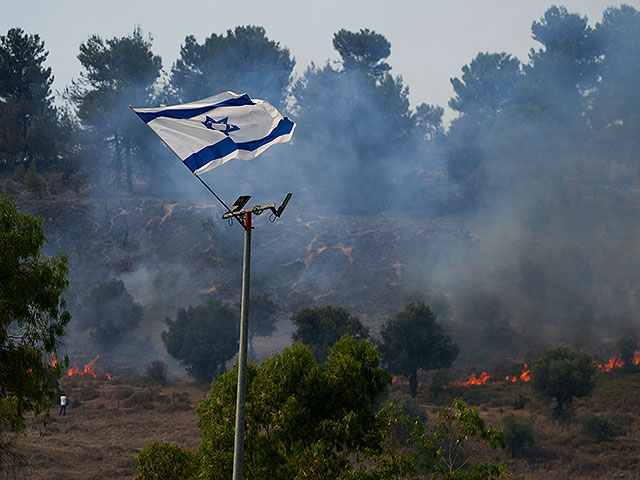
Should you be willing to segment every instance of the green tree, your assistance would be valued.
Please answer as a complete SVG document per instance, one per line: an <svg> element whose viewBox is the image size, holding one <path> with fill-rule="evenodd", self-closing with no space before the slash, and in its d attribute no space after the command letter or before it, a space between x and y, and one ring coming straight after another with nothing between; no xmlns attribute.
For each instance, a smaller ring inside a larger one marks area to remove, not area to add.
<svg viewBox="0 0 640 480"><path fill-rule="evenodd" d="M640 60L636 53L640 48L640 12L629 5L623 5L619 7L609 7L603 14L602 21L597 24L593 34L602 50L602 55L598 63L598 75L600 80L594 93L590 98L590 107L587 112L592 126L596 129L598 152L608 159L608 163L620 162L635 172L637 156L640 149L640 119L637 113L640 109Z"/></svg>
<svg viewBox="0 0 640 480"><path fill-rule="evenodd" d="M42 219L20 213L12 200L2 196L0 200L0 430L0 469L2 472L5 455L11 451L13 433L22 431L25 426L24 419L25 413L39 414L50 407L55 397L55 382L68 360L54 362L61 337L65 335L65 327L71 318L61 295L68 286L67 258L60 253L55 256L46 256L40 252L46 242L42 227Z"/></svg>
<svg viewBox="0 0 640 480"><path fill-rule="evenodd" d="M309 347L317 361L322 362L326 359L332 346L341 338L347 334L364 339L368 338L368 328L361 323L357 316L353 316L344 308L327 305L320 307L310 307L304 308L291 317L291 321L297 327L292 337L294 341L301 342Z"/></svg>
<svg viewBox="0 0 640 480"><path fill-rule="evenodd" d="M320 187L328 190L315 195L344 209L369 211L374 205L377 212L390 201L388 194L390 182L407 174L406 170L415 165L410 159L415 156L418 147L432 126L427 126L422 136L417 130L417 119L409 104L409 91L400 77L392 77L387 59L390 53L390 43L381 35L366 28L356 32L341 30L334 35L333 44L341 57L338 65L327 64L322 68L312 65L292 85L292 95L295 100L295 107L292 114L299 126L296 148L304 148L304 155L307 160L306 171L326 179ZM327 168L326 145L342 154L335 157L336 168ZM427 112L423 108L421 122L435 117L424 116Z"/></svg>
<svg viewBox="0 0 640 480"><path fill-rule="evenodd" d="M532 366L531 375L531 384L533 389L542 396L557 400L555 410L557 414L563 414L565 407L570 407L574 397L584 397L590 395L595 385L593 377L596 371L593 360L588 354L574 350L566 346L561 346L544 352L536 363Z"/></svg>
<svg viewBox="0 0 640 480"><path fill-rule="evenodd" d="M410 391L413 398L417 395L417 369L429 370L447 368L452 364L457 357L459 350L449 336L445 334L441 325L437 323L435 316L428 305L421 302L410 302L406 307L392 318L387 320L380 330L381 338L380 349L383 360L392 372L407 376L410 384Z"/></svg>
<svg viewBox="0 0 640 480"><path fill-rule="evenodd" d="M435 480L498 480L506 477L504 465L492 463L473 462L480 449L487 447L493 449L505 449L505 443L503 431L487 428L477 408L468 406L463 400L455 399L451 407L445 407L438 412L437 424L434 430L423 434L419 432L417 440L418 447L421 458L422 469L432 473L431 478Z"/></svg>
<svg viewBox="0 0 640 480"><path fill-rule="evenodd" d="M86 153L96 155L103 158L103 162L111 167L115 175L113 184L116 189L123 184L123 164L125 169L124 179L129 190L133 190L133 162L135 158L144 158L145 162L140 162L141 167L152 163L152 155L149 155L150 141L144 126L129 109L129 105L144 106L152 103L154 96L154 88L161 71L161 58L151 52L151 40L144 38L141 29L137 26L131 35L119 38L115 37L106 41L96 35L92 35L86 43L81 44L78 58L84 70L67 91L67 96L76 108L76 113L84 128L85 142L93 144L97 149Z"/></svg>
<svg viewBox="0 0 640 480"><path fill-rule="evenodd" d="M202 382L210 382L225 371L225 366L238 350L239 331L238 324L239 316L235 308L219 301L209 301L205 304L185 309L178 309L175 321L165 319L169 330L162 332L161 337L169 354L183 363L189 375Z"/></svg>
<svg viewBox="0 0 640 480"><path fill-rule="evenodd" d="M195 477L198 467L194 454L178 445L174 445L166 442L155 442L146 446L136 457L135 466L137 471L136 480L188 480Z"/></svg>
<svg viewBox="0 0 640 480"><path fill-rule="evenodd" d="M134 298L127 290L122 280L112 279L97 285L87 292L77 313L78 318L82 328L89 330L92 337L99 345L105 348L111 348L121 341L124 336L139 325L143 317L144 309L142 305L135 302Z"/></svg>
<svg viewBox="0 0 640 480"><path fill-rule="evenodd" d="M56 161L63 149L62 145L68 134L60 127L61 115L53 105L53 97L51 87L54 78L51 69L44 65L48 55L43 42L37 34L26 34L21 28L12 28L4 35L0 36L0 114L3 124L0 130L0 168L11 169L16 165L35 160L45 167Z"/></svg>
<svg viewBox="0 0 640 480"><path fill-rule="evenodd" d="M462 77L450 79L455 95L449 102L449 107L461 113L468 114L495 114L510 104L514 89L522 77L520 61L508 53L479 53L469 64L462 67Z"/></svg>
<svg viewBox="0 0 640 480"><path fill-rule="evenodd" d="M225 35L212 34L200 45L193 36L187 36L180 52L180 57L173 66L169 86L168 99L173 102L187 102L210 96L221 91L230 90L240 93L247 92L252 97L265 99L276 106L284 105L295 61L291 58L289 50L278 43L268 39L264 28L256 26L239 26L232 30L228 30Z"/></svg>
<svg viewBox="0 0 640 480"><path fill-rule="evenodd" d="M403 479L412 480L427 478L438 480L497 480L508 477L503 464L476 462L477 457L486 449L505 449L504 432L487 427L477 408L469 406L460 399L456 399L450 407L441 408L437 413L437 421L434 429L426 429L423 421L418 417L412 417L393 403L384 403L376 414L381 434L378 438L380 442L378 448L369 450L363 457L362 461L354 467L356 475L344 477L362 480Z"/></svg>
<svg viewBox="0 0 640 480"><path fill-rule="evenodd" d="M377 444L379 430L375 415L376 401L390 383L391 376L381 369L377 350L365 341L346 336L334 345L324 366L317 363L308 347L298 344L264 361L262 365L249 364L247 380L246 430L244 460L245 477L257 480L280 478L308 478L327 479L342 478L354 456ZM237 372L235 368L223 374L213 383L211 391L197 408L198 423L203 435L199 451L203 475L212 479L226 479L230 477L232 466Z"/></svg>

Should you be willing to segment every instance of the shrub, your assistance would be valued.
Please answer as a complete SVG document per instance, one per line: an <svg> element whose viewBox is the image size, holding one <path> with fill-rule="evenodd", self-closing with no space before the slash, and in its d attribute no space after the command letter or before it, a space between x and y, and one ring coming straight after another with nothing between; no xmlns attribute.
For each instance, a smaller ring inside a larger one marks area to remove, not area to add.
<svg viewBox="0 0 640 480"><path fill-rule="evenodd" d="M444 387L445 387L449 384L450 380L447 370L438 370L433 374L429 388L432 398L437 398L438 394L444 391Z"/></svg>
<svg viewBox="0 0 640 480"><path fill-rule="evenodd" d="M154 360L147 365L145 372L145 374L149 380L156 384L165 385L167 384L167 366L164 361L158 360Z"/></svg>
<svg viewBox="0 0 640 480"><path fill-rule="evenodd" d="M35 161L32 161L26 173L25 180L25 185L31 193L41 199L42 195L43 183L38 173L36 168Z"/></svg>
<svg viewBox="0 0 640 480"><path fill-rule="evenodd" d="M565 346L561 346L544 352L539 360L532 366L532 387L535 392L544 397L552 398L556 400L555 414L561 416L565 408L571 406L574 397L584 397L590 395L595 385L593 378L596 371L592 358L585 353L577 351Z"/></svg>
<svg viewBox="0 0 640 480"><path fill-rule="evenodd" d="M502 418L504 429L505 441L507 450L512 457L523 458L531 458L535 444L534 433L534 423L533 418L520 417L513 414L509 414Z"/></svg>
<svg viewBox="0 0 640 480"><path fill-rule="evenodd" d="M598 443L604 441L609 440L615 436L616 436L617 432L616 424L611 420L605 417L592 414L587 414L579 420L582 426L581 431L586 437Z"/></svg>
<svg viewBox="0 0 640 480"><path fill-rule="evenodd" d="M148 445L136 458L135 465L137 472L136 480L168 480L181 479L186 480L190 478L194 478L198 469L194 454L180 446L164 442L155 442Z"/></svg>
<svg viewBox="0 0 640 480"><path fill-rule="evenodd" d="M115 388L112 394L112 398L121 400L130 397L134 392L133 388L129 386L120 386L116 388Z"/></svg>

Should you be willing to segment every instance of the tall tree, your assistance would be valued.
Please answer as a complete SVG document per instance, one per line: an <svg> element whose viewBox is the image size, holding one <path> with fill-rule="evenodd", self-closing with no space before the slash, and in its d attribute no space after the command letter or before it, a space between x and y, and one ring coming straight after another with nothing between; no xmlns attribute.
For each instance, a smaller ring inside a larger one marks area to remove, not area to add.
<svg viewBox="0 0 640 480"><path fill-rule="evenodd" d="M289 50L267 37L264 27L252 26L239 26L232 30L228 30L225 35L212 34L200 45L193 35L187 36L180 52L180 57L172 67L168 96L169 101L186 102L210 96L219 92L229 90L239 93L245 92L254 98L262 98L277 106L284 105L295 61L291 58Z"/></svg>
<svg viewBox="0 0 640 480"><path fill-rule="evenodd" d="M309 347L318 361L323 362L326 358L332 346L343 336L348 334L358 338L368 338L368 328L364 326L356 316L352 316L345 308L328 305L320 307L310 307L304 308L290 318L292 322L296 327L292 340L301 342Z"/></svg>
<svg viewBox="0 0 640 480"><path fill-rule="evenodd" d="M375 450L380 428L376 421L375 410L377 401L390 382L390 375L380 368L378 352L365 341L346 336L334 345L325 365L318 364L307 347L297 344L266 360L259 366L250 363L247 375L246 433L245 440L244 467L246 478L257 479L312 478L322 479L345 478L363 478L344 475L350 470L350 461L367 450ZM225 373L213 382L211 391L197 408L198 423L203 436L198 452L203 476L213 479L230 478L233 455L233 423L235 404L237 373L235 368Z"/></svg>
<svg viewBox="0 0 640 480"><path fill-rule="evenodd" d="M298 144L293 147L304 149L305 168L326 180L315 189L325 201L335 202L340 208L366 210L375 205L376 211L386 206L390 188L394 180L398 182L404 173L403 166L414 163L406 161L416 154L416 115L410 108L407 88L400 77L392 77L387 59L390 53L390 44L382 35L364 28L358 32L341 30L334 35L333 44L342 59L336 67L328 63L323 67L310 66L291 88L295 101L294 116L299 125Z"/></svg>
<svg viewBox="0 0 640 480"><path fill-rule="evenodd" d="M12 167L19 164L27 165L36 160L41 168L48 166L57 159L62 150L62 142L66 135L60 127L61 118L59 112L54 106L51 88L54 78L50 67L44 67L48 55L43 42L37 34L26 34L22 29L12 28L4 35L0 36L0 114L3 124L0 134L0 168Z"/></svg>
<svg viewBox="0 0 640 480"><path fill-rule="evenodd" d="M165 319L169 330L162 332L161 337L169 354L183 363L189 375L201 382L209 382L225 371L226 364L238 350L238 337L239 333L236 327L238 317L236 309L219 301L210 301L205 304L185 309L178 309L175 321Z"/></svg>
<svg viewBox="0 0 640 480"><path fill-rule="evenodd" d="M142 305L135 302L133 297L127 290L122 280L112 279L100 283L87 292L77 316L83 328L90 330L90 334L99 345L105 348L111 348L121 341L125 335L139 325L143 317L144 309Z"/></svg>
<svg viewBox="0 0 640 480"><path fill-rule="evenodd" d="M413 398L417 395L417 369L430 370L450 367L457 357L459 350L449 336L445 334L441 325L436 322L435 316L428 305L421 302L411 302L392 318L387 320L380 330L382 340L379 347L383 359L392 372L409 377L410 391Z"/></svg>
<svg viewBox="0 0 640 480"><path fill-rule="evenodd" d="M30 411L37 415L50 407L55 395L55 382L68 360L56 362L56 353L62 336L71 317L61 296L68 285L68 270L66 257L61 254L50 257L42 254L41 250L46 242L42 227L43 220L19 212L14 202L6 197L0 197L0 437L0 474L13 440L7 434L24 430L24 415Z"/></svg>
<svg viewBox="0 0 640 480"><path fill-rule="evenodd" d="M142 106L152 104L155 93L155 87L161 71L161 58L151 52L151 38L145 39L140 28L136 27L131 35L119 38L115 37L106 41L96 35L92 35L87 42L81 44L78 58L84 70L78 80L74 81L66 94L75 106L78 117L90 135L88 140L102 146L96 153L104 157L103 161L114 170L113 184L116 189L120 188L123 182L123 165L125 170L124 177L128 189L133 190L133 158L143 158L146 163L153 161L144 149L148 148L149 137L143 126L130 111L129 104Z"/></svg>
<svg viewBox="0 0 640 480"><path fill-rule="evenodd" d="M607 166L617 164L622 166L634 176L638 176L637 161L640 150L640 115L640 59L637 53L640 49L640 12L631 6L610 7L605 11L601 22L596 25L594 35L602 53L598 66L599 81L595 92L591 97L588 113L591 124L596 130L596 143L599 155L607 159ZM610 154L615 150L615 155Z"/></svg>

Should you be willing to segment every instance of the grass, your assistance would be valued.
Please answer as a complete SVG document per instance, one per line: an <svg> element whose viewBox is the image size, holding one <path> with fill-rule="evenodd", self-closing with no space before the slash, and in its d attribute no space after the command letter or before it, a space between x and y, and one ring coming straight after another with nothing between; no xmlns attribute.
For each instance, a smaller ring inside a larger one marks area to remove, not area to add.
<svg viewBox="0 0 640 480"><path fill-rule="evenodd" d="M71 400L76 400L75 407L67 409L67 415L63 417L58 416L58 406L50 409L50 416L28 420L27 434L19 439L19 450L26 456L27 466L15 472L15 478L41 480L54 478L77 479L92 479L135 478L134 457L148 444L154 441L164 441L179 444L189 449L198 448L200 433L196 423L195 407L208 391L204 387L189 383L152 387L134 378L116 383L84 377L73 377L59 381Z"/></svg>
<svg viewBox="0 0 640 480"><path fill-rule="evenodd" d="M126 378L113 382L83 377L62 378L61 385L69 397L72 407L67 409L67 417L59 417L57 407L51 409L51 417L30 420L27 434L19 439L19 448L26 457L29 466L16 470L14 478L40 480L53 478L78 479L135 478L134 458L149 442L158 441L176 443L192 450L198 447L200 436L194 409L209 389L195 384L153 385L143 378ZM392 398L405 400L415 409L422 409L429 422L435 422L437 409L458 397L479 408L490 427L503 429L502 419L509 414L533 419L535 444L527 459L513 458L506 452L485 452L477 460L491 460L505 463L514 480L572 480L637 479L640 475L640 371L620 371L598 375L596 387L591 397L575 400L571 417L563 422L552 419L552 406L535 397L526 383L448 388L435 399L431 398L426 384L421 387L416 400L410 400L407 385L395 385L390 389ZM585 422L595 424L585 429ZM598 435L603 428L606 434Z"/></svg>

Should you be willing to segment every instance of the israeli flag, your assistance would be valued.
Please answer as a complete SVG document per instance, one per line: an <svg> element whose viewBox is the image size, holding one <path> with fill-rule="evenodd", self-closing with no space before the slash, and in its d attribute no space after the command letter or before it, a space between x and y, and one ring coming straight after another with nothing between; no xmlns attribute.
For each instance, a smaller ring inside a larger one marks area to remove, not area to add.
<svg viewBox="0 0 640 480"><path fill-rule="evenodd" d="M246 94L238 94L228 91L211 97L181 105L153 108L132 108L135 112L185 164L194 174L199 175L215 168L234 158L245 160L252 160L273 144L289 142L296 126L293 122L279 113L277 109L264 100L252 99Z"/></svg>

